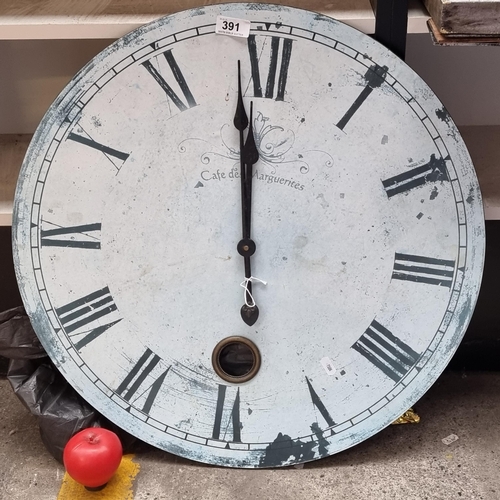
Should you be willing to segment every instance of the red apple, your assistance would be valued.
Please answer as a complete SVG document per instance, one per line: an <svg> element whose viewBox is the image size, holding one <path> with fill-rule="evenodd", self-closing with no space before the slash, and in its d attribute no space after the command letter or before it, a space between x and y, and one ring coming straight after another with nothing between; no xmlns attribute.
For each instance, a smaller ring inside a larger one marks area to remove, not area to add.
<svg viewBox="0 0 500 500"><path fill-rule="evenodd" d="M76 434L69 440L64 449L63 458L64 465L69 475L77 482L89 488L98 488L103 487L111 478L119 467L122 456L122 445L117 435L111 431L98 427L93 427L82 430Z"/></svg>

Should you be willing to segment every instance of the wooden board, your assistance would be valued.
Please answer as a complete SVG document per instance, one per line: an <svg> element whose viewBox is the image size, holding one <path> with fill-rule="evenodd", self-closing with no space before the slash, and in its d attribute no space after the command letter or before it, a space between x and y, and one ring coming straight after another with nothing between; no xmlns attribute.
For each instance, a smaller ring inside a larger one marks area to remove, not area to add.
<svg viewBox="0 0 500 500"><path fill-rule="evenodd" d="M146 1L128 0L0 0L0 39L33 39L118 38L139 26L165 15L199 6L220 3L216 0L180 0L173 2L166 0L150 0ZM274 0L270 2L319 12L340 20L366 33L374 33L374 16L369 0ZM425 32L428 15L419 0L411 0L409 32Z"/></svg>
<svg viewBox="0 0 500 500"><path fill-rule="evenodd" d="M428 22L429 28L434 45L447 46L495 46L500 44L500 35L494 36L469 36L443 35L432 18Z"/></svg>
<svg viewBox="0 0 500 500"><path fill-rule="evenodd" d="M500 0L423 0L425 5L436 25L440 33L444 35L454 35L479 36L496 35L500 34Z"/></svg>

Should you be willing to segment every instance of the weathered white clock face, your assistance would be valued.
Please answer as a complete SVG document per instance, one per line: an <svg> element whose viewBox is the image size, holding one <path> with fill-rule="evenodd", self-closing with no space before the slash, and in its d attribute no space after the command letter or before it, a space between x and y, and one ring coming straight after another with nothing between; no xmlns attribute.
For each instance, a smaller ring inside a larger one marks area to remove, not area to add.
<svg viewBox="0 0 500 500"><path fill-rule="evenodd" d="M90 403L117 424L148 443L192 459L228 466L259 467L286 465L330 455L362 441L390 423L425 392L446 365L466 329L478 293L484 248L483 214L477 181L465 148L451 119L427 86L405 64L369 38L333 20L304 11L267 5L227 4L180 13L147 25L113 44L79 73L50 109L36 133L22 169L16 197L14 232L17 272L26 307L46 349L68 380ZM236 247L242 236L239 135L233 123L238 97L237 60L241 61L242 90L247 111L253 101L253 126L259 157L253 172L252 237L257 247L251 261L254 280L252 293L261 313L252 327L242 321L244 266ZM253 342L260 354L260 369L245 383L230 383L216 373L211 358L218 343L233 335ZM218 14L252 21L249 39L214 34Z"/></svg>

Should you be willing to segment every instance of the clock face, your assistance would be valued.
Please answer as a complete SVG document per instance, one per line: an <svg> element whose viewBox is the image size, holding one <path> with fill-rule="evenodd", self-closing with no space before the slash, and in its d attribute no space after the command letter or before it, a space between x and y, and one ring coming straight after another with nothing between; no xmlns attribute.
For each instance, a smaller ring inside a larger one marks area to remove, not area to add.
<svg viewBox="0 0 500 500"><path fill-rule="evenodd" d="M448 363L468 324L478 292L484 251L483 213L478 185L467 151L446 110L420 78L393 54L366 36L334 20L306 11L268 5L226 4L182 12L140 28L110 46L78 74L50 108L35 135L23 165L16 196L14 234L17 273L25 304L36 330L53 361L79 393L109 419L141 439L167 451L199 461L238 467L266 467L299 463L330 455L359 443L391 423L428 389ZM249 38L214 33L218 14L251 22ZM256 253L244 259L237 248L248 213ZM253 130L238 131L234 123L239 94ZM251 135L258 155L250 175L242 174L250 163L240 151ZM256 304L260 314L252 326L243 321L240 308ZM251 210L247 198L249 178L252 182Z"/></svg>

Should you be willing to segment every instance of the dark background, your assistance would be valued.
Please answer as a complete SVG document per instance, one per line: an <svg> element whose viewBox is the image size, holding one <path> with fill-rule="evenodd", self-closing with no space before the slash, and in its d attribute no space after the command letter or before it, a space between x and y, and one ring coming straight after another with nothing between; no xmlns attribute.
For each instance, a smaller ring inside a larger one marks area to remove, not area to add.
<svg viewBox="0 0 500 500"><path fill-rule="evenodd" d="M448 368L464 370L500 370L500 306L497 302L497 288L500 281L500 221L490 219L486 224L486 257L482 284L477 304L471 322L462 342ZM16 284L11 245L11 227L0 227L0 312L23 304ZM6 367L6 360L0 359L0 371Z"/></svg>

